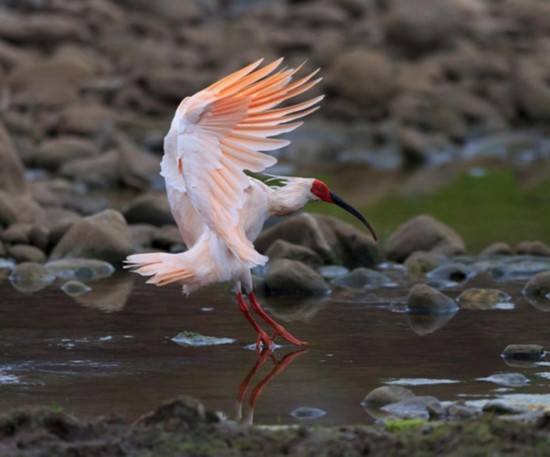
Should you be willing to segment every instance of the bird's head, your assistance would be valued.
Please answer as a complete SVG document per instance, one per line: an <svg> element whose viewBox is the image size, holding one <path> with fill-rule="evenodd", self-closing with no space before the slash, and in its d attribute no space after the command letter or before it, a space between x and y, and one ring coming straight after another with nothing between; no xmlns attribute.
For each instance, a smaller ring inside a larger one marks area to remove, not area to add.
<svg viewBox="0 0 550 457"><path fill-rule="evenodd" d="M309 191L311 200L315 200L335 204L339 206L359 219L368 229L373 236L374 240L378 239L375 231L373 227L359 211L346 202L340 197L331 191L327 185L321 181L313 178Z"/></svg>

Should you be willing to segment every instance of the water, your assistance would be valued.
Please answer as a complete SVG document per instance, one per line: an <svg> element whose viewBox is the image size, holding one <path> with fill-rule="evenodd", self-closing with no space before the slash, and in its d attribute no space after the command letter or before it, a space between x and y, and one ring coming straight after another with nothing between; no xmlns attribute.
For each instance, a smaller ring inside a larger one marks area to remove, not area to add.
<svg viewBox="0 0 550 457"><path fill-rule="evenodd" d="M514 310L460 311L447 322L426 323L399 311L409 288L379 289L361 297L349 294L307 301L263 299L266 306L295 335L311 343L306 351L292 353L298 349L285 344L275 351L275 358L285 360L278 368L267 354L262 360L246 346L254 342L254 334L240 314L227 289L221 286L185 299L177 287L156 288L144 284L140 278L122 274L114 278L91 284L94 291L74 298L64 294L57 283L33 295L22 295L6 282L0 283L0 406L2 410L28 404L53 405L89 417L114 411L131 421L178 394L189 394L202 400L207 408L235 418L239 391L243 397L242 417L250 421L248 397L255 394L254 424L316 423L324 425L373 422L373 417L359 404L369 391L384 384L403 384L419 395L434 395L441 400L482 400L504 395L521 398L541 398L548 403L550 386L549 363L509 368L500 355L505 346L512 343L534 343L549 347L550 314L537 309L524 300L519 291L523 283L502 283L501 289L513 296ZM236 343L207 347L183 347L170 340L182 331L198 332L204 335L235 339ZM508 387L477 379L505 372L521 372L531 380L524 386ZM299 408L318 410L326 414L290 415ZM257 369L246 391L243 382L252 371ZM457 288L445 292L454 297L460 292Z"/></svg>

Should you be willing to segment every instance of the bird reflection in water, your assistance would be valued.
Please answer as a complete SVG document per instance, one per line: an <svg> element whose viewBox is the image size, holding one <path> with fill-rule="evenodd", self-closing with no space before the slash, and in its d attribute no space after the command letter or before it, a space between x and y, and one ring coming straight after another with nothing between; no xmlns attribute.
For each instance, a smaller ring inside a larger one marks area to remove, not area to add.
<svg viewBox="0 0 550 457"><path fill-rule="evenodd" d="M307 349L301 349L286 354L279 360L276 359L274 352L271 348L264 348L258 355L256 362L242 381L238 392L236 410L234 420L246 425L252 425L255 405L263 390L270 381L285 370L295 359L307 352ZM252 380L267 360L271 360L273 364L272 368L254 387L251 391L248 402L248 410L243 418L243 403Z"/></svg>

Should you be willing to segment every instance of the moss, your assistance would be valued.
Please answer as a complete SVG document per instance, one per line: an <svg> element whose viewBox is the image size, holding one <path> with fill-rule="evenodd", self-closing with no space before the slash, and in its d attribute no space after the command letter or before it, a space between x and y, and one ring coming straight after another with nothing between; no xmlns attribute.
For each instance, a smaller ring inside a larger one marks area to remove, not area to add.
<svg viewBox="0 0 550 457"><path fill-rule="evenodd" d="M388 420L385 424L386 429L391 432L397 433L402 432L405 430L416 429L427 422L424 419L416 418L414 419L404 419Z"/></svg>

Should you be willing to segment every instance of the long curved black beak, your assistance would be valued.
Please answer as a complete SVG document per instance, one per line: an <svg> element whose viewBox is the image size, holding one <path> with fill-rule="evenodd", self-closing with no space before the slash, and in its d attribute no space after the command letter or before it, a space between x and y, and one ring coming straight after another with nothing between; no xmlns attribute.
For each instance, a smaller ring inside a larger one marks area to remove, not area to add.
<svg viewBox="0 0 550 457"><path fill-rule="evenodd" d="M374 228L366 219L360 212L346 202L340 197L330 191L330 195L333 203L339 206L356 217L366 226L372 235L375 241L379 241L377 236Z"/></svg>

